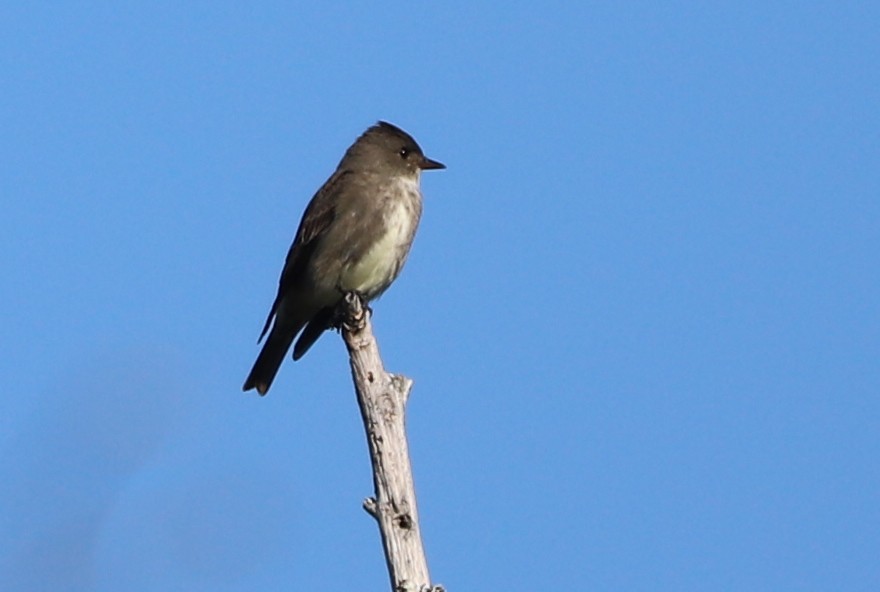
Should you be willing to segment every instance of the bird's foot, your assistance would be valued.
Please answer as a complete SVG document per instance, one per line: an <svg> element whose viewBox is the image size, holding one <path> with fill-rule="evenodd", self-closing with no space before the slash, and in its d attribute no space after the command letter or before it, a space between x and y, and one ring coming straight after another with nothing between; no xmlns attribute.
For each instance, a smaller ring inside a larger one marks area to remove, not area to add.
<svg viewBox="0 0 880 592"><path fill-rule="evenodd" d="M338 329L343 329L350 332L359 331L365 326L366 316L368 313L372 317L372 310L369 306L366 300L360 293L353 291L346 292L334 311L333 326Z"/></svg>

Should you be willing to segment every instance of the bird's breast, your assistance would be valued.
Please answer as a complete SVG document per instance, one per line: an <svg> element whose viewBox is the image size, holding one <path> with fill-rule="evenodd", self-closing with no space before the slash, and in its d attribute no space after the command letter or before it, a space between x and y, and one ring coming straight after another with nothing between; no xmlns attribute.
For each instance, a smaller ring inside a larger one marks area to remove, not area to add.
<svg viewBox="0 0 880 592"><path fill-rule="evenodd" d="M346 291L356 291L371 299L381 294L396 278L407 258L421 214L421 206L417 182L415 184L402 181L383 201L376 214L377 218L372 225L373 237L353 253L348 265L344 266L340 278L340 287Z"/></svg>

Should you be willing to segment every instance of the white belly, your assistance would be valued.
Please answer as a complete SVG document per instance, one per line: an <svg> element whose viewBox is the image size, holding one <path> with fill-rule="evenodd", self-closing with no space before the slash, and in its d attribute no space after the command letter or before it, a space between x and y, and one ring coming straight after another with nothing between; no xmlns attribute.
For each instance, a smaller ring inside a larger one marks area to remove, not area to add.
<svg viewBox="0 0 880 592"><path fill-rule="evenodd" d="M377 291L381 293L396 276L405 258L418 220L407 208L405 202L398 202L387 216L385 223L386 232L365 255L345 269L341 278L341 284L346 291L352 290L367 295Z"/></svg>

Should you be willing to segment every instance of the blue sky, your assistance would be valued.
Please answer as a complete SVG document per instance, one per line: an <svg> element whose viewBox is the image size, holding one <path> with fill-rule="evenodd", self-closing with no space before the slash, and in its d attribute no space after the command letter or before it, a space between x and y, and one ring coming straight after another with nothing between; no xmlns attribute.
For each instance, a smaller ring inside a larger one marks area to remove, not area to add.
<svg viewBox="0 0 880 592"><path fill-rule="evenodd" d="M286 362L268 397L240 393L287 249L305 205L356 136L379 118L399 124L449 169L424 175L425 211L413 253L400 279L375 306L374 324L387 367L415 379L407 423L432 578L453 590L878 590L880 536L880 271L880 80L879 6L865 2L765 3L391 3L85 3L7 5L0 10L0 176L2 253L0 371L0 590L236 591L388 586L376 526L359 505L372 490L366 449L341 339L329 333L299 363Z"/></svg>

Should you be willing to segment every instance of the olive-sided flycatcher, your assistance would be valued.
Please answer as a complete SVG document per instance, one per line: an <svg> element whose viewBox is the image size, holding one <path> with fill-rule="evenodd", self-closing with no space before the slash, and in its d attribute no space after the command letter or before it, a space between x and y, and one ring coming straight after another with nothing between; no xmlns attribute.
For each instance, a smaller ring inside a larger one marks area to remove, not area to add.
<svg viewBox="0 0 880 592"><path fill-rule="evenodd" d="M407 258L421 216L422 204L419 182L421 170L446 168L443 164L425 157L420 147L409 134L389 123L380 122L364 132L346 152L335 171L310 201L304 213L280 277L278 292L259 339L270 333L243 387L244 391L255 388L262 396L268 391L291 344L299 336L293 351L293 360L301 358L332 322L337 305L347 292L355 292L366 302L379 297L398 276Z"/></svg>

